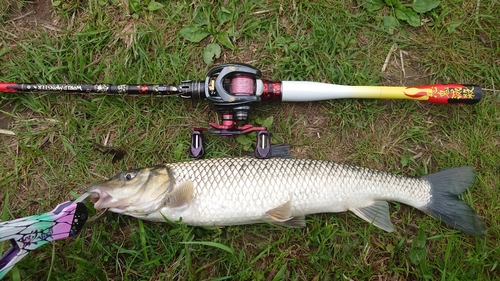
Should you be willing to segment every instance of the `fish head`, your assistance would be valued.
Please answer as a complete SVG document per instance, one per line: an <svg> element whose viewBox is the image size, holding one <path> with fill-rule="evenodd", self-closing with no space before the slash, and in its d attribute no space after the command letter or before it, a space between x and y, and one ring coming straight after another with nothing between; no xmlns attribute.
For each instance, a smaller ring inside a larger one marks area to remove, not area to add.
<svg viewBox="0 0 500 281"><path fill-rule="evenodd" d="M88 190L91 194L92 201L94 202L94 206L97 210L109 208L111 211L123 213L137 208L146 209L155 209L157 206L148 206L152 204L158 205L158 198L162 197L172 191L173 183L173 179L170 174L169 168L163 165L146 168L136 169L131 169L116 175L107 181L90 186Z"/></svg>

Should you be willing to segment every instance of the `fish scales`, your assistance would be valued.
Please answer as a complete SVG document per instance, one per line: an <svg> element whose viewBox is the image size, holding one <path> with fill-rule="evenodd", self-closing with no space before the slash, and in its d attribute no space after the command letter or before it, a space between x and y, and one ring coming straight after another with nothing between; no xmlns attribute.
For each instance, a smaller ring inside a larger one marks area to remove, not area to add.
<svg viewBox="0 0 500 281"><path fill-rule="evenodd" d="M172 171L176 184L189 181L194 183L194 197L188 212L184 212L182 219L184 223L194 223L198 225L226 225L269 221L265 213L291 200L292 216L304 215L325 212L343 212L351 208L368 206L373 203L373 193L378 194L377 199L404 202L418 208L426 204L430 198L430 186L425 180L400 176L366 168L324 161L301 159L283 159L277 158L265 160L250 158L227 158L202 160L165 165ZM164 220L159 215L158 220Z"/></svg>
<svg viewBox="0 0 500 281"><path fill-rule="evenodd" d="M107 181L93 185L88 189L94 196L95 209L107 208L111 211L151 221L181 221L190 225L207 226L224 226L267 222L290 227L305 227L304 216L309 214L351 211L359 217L389 232L394 230L390 217L388 201L397 201L416 208L463 232L474 235L486 235L486 227L482 218L465 202L457 197L473 184L475 177L473 169L467 166L452 168L420 177L409 177L351 165L318 160L277 158L261 159L244 157L210 159L160 165L153 167L129 170L119 174Z"/></svg>

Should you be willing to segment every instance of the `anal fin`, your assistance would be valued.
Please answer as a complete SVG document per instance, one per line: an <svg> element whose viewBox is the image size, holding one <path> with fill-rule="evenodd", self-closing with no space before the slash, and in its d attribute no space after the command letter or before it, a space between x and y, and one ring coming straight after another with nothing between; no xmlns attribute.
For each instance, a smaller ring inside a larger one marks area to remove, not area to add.
<svg viewBox="0 0 500 281"><path fill-rule="evenodd" d="M194 186L193 182L184 182L182 183L173 190L169 196L167 202L166 201L166 206L170 208L179 208L183 207L188 206L193 198L194 190Z"/></svg>
<svg viewBox="0 0 500 281"><path fill-rule="evenodd" d="M385 201L375 201L374 203L368 206L363 207L359 208L351 209L350 210L359 217L372 224L388 232L393 232L394 228L389 215L389 204Z"/></svg>

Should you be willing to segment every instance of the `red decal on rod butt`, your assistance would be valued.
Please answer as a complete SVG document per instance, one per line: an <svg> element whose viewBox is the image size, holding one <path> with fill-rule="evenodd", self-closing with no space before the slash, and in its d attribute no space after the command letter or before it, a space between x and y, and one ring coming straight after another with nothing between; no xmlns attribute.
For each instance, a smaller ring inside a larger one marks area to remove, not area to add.
<svg viewBox="0 0 500 281"><path fill-rule="evenodd" d="M447 104L456 100L465 100L474 99L475 95L474 91L474 87L469 87L459 84L433 84L435 85L415 86L406 88L404 92L406 96L417 99L431 102L436 103Z"/></svg>

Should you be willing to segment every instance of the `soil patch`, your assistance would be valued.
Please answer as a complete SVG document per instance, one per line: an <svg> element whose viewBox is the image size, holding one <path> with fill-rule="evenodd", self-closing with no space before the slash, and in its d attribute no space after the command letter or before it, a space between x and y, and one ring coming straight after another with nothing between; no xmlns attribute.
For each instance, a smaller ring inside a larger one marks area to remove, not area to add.
<svg viewBox="0 0 500 281"><path fill-rule="evenodd" d="M9 5L9 16L4 24L6 29L10 31L13 34L21 34L25 32L25 30L35 30L40 25L46 29L53 30L57 30L56 26L58 23L56 19L55 12L50 0L38 0L40 1L27 2L25 6L21 8L17 5Z"/></svg>

